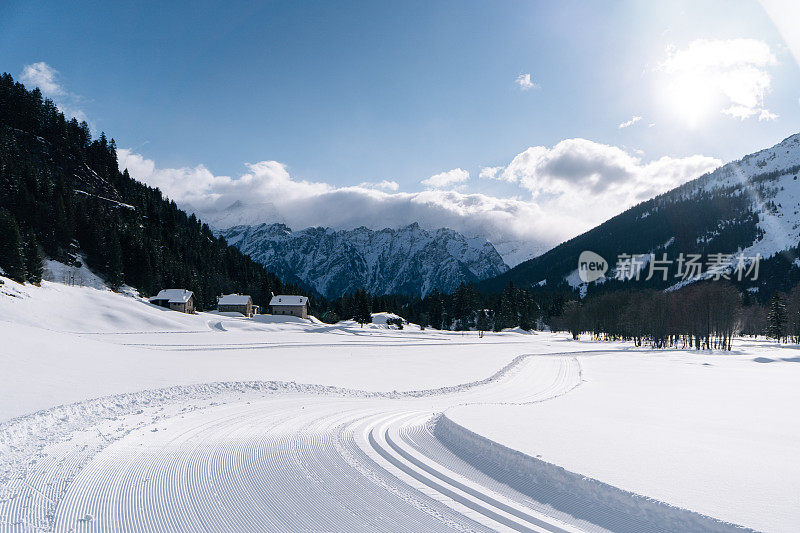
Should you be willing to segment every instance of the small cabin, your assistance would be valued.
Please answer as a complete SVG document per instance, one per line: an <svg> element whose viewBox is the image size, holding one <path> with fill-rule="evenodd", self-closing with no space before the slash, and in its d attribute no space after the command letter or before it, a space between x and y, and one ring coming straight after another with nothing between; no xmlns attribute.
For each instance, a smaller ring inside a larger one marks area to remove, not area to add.
<svg viewBox="0 0 800 533"><path fill-rule="evenodd" d="M229 294L219 297L217 309L220 312L237 312L247 317L251 317L258 312L258 306L254 305L251 295Z"/></svg>
<svg viewBox="0 0 800 533"><path fill-rule="evenodd" d="M270 305L273 315L283 315L294 316L306 319L308 318L308 310L309 300L306 296L288 295L275 295L270 301Z"/></svg>
<svg viewBox="0 0 800 533"><path fill-rule="evenodd" d="M186 313L195 313L195 302L193 292L185 289L163 289L154 297L149 299L150 303L165 308Z"/></svg>

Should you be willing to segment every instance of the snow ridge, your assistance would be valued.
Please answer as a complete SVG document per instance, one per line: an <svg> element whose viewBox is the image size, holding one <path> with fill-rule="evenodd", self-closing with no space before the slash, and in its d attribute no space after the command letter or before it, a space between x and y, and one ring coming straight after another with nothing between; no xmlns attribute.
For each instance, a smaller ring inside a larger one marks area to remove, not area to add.
<svg viewBox="0 0 800 533"><path fill-rule="evenodd" d="M459 457L494 476L501 476L503 480L515 489L576 518L589 518L592 523L613 531L684 531L707 532L752 531L741 527L623 490L600 481L571 472L563 468L512 449L473 432L448 418L446 412L436 419L433 431L438 440Z"/></svg>

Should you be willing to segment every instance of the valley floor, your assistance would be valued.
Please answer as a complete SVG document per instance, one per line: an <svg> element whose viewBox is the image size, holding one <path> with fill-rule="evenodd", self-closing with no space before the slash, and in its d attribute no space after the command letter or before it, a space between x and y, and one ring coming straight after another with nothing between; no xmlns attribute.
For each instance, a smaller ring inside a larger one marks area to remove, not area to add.
<svg viewBox="0 0 800 533"><path fill-rule="evenodd" d="M6 281L0 295L0 531L237 530L353 530L692 531L762 530L791 531L800 519L795 497L800 491L800 461L795 454L800 431L792 415L798 404L800 365L794 351L758 341L738 341L731 354L637 351L624 344L569 341L561 335L506 332L484 336L408 328L398 331L377 323L363 328L351 323L328 325L279 317L238 318L206 313L189 316L156 308L133 296L45 282L42 289Z"/></svg>

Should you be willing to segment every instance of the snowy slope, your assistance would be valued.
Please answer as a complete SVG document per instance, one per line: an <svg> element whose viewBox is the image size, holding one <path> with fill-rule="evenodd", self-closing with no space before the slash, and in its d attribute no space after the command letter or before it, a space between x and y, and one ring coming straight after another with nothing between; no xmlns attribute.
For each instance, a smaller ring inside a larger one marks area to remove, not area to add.
<svg viewBox="0 0 800 533"><path fill-rule="evenodd" d="M797 245L800 240L800 183L797 178L800 173L800 134L794 134L773 147L746 156L740 160L729 163L706 176L700 178L675 191L671 196L676 200L687 196L696 191L705 191L722 195L744 195L750 200L752 211L758 213L759 220L758 225L763 232L754 242L741 244L746 254L751 255L758 253L767 258Z"/></svg>
<svg viewBox="0 0 800 533"><path fill-rule="evenodd" d="M283 224L262 224L255 226L238 226L219 232L226 240L282 278L299 282L328 297L337 297L363 287L373 294L398 293L424 295L435 289L451 293L460 283L486 279L506 271L508 267L491 244L481 238L469 238L445 228L434 231L423 230L417 223L398 229L371 230L365 227L339 231L328 228L309 228L295 232Z"/></svg>

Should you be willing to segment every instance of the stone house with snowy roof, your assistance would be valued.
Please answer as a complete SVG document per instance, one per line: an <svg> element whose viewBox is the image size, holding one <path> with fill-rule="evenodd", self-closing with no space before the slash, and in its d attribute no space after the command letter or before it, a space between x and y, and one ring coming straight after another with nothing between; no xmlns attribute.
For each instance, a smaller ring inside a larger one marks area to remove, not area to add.
<svg viewBox="0 0 800 533"><path fill-rule="evenodd" d="M219 296L217 310L220 312L237 312L247 317L251 317L258 312L258 306L254 305L251 295L231 294Z"/></svg>
<svg viewBox="0 0 800 533"><path fill-rule="evenodd" d="M309 300L306 296L288 295L275 295L270 301L270 305L273 315L286 315L308 319L308 310Z"/></svg>
<svg viewBox="0 0 800 533"><path fill-rule="evenodd" d="M185 289L162 289L156 296L149 299L150 303L165 308L186 313L195 313L195 302L193 292Z"/></svg>

